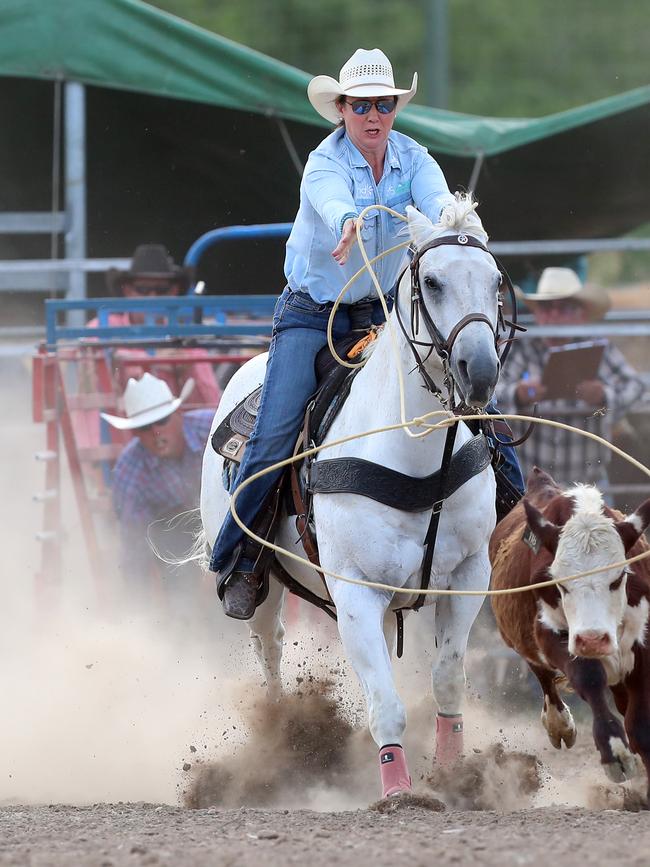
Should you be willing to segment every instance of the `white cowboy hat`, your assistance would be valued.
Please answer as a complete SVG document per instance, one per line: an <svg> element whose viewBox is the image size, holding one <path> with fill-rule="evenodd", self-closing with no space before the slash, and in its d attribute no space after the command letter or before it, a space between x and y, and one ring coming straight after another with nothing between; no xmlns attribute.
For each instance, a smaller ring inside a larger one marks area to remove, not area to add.
<svg viewBox="0 0 650 867"><path fill-rule="evenodd" d="M317 76L310 81L307 90L308 97L312 105L321 116L336 124L342 119L335 100L344 95L352 98L398 96L395 112L398 113L415 95L417 88L417 73L414 73L411 88L407 90L395 88L392 66L386 55L379 49L358 49L340 70L339 81L324 75Z"/></svg>
<svg viewBox="0 0 650 867"><path fill-rule="evenodd" d="M577 274L572 269L563 267L550 267L543 270L537 285L535 293L526 294L517 287L515 289L518 298L532 308L539 303L572 298L584 304L592 321L602 318L611 307L611 301L606 290L594 284L583 284Z"/></svg>
<svg viewBox="0 0 650 867"><path fill-rule="evenodd" d="M174 397L167 383L149 373L145 372L141 379L130 378L126 387L123 398L125 417L101 413L101 417L114 427L121 430L130 429L137 429L160 420L170 415L187 399L194 387L194 381L191 377L185 382L178 398Z"/></svg>

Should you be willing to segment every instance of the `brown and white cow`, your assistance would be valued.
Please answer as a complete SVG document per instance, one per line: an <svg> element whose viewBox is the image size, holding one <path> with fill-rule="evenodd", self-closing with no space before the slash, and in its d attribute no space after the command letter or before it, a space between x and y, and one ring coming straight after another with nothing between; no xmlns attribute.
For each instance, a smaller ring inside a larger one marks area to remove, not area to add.
<svg viewBox="0 0 650 867"><path fill-rule="evenodd" d="M610 569L560 585L491 598L499 630L506 643L523 657L540 682L544 695L542 722L554 747L560 749L563 741L570 748L576 740L576 728L570 711L559 696L557 682L562 675L592 710L594 740L608 777L618 782L635 775L634 752L641 756L650 780L650 650L647 633L650 608L650 557L622 569ZM607 507L597 487L578 485L563 492L549 475L535 467L528 478L526 498L496 527L491 540L492 589L519 587L613 564L648 549L643 533L650 522L650 498L627 518ZM608 705L608 687L624 724Z"/></svg>

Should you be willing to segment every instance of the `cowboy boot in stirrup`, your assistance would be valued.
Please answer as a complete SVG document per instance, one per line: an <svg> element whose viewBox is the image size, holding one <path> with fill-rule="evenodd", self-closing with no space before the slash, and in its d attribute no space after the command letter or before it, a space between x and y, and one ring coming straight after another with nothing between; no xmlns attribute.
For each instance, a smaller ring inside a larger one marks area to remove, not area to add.
<svg viewBox="0 0 650 867"><path fill-rule="evenodd" d="M223 603L224 614L235 619L247 620L252 617L258 604L265 600L268 589L268 571L274 553L249 537L235 548L231 559L221 572L217 582L217 592ZM253 532L265 539L271 538L278 519L283 479L268 495L252 524Z"/></svg>
<svg viewBox="0 0 650 867"><path fill-rule="evenodd" d="M225 614L232 618L240 620L249 620L253 615L256 609L258 595L262 582L259 576L245 567L242 569L238 567L227 578L223 588L223 609Z"/></svg>
<svg viewBox="0 0 650 867"><path fill-rule="evenodd" d="M259 590L262 582L255 556L248 546L240 544L235 548L229 561L217 575L217 593L223 604L224 613L231 618L242 620L247 620L251 618L255 611Z"/></svg>

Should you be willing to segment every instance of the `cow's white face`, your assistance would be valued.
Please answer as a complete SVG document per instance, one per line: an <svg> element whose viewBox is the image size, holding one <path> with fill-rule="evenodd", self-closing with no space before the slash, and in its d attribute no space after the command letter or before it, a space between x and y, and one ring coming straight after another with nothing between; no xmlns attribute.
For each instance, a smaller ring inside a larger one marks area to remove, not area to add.
<svg viewBox="0 0 650 867"><path fill-rule="evenodd" d="M568 582L558 587L561 599L560 606L568 631L568 650L571 655L590 657L602 657L618 652L618 628L622 622L627 602L626 587L626 574L618 568L605 570L594 575ZM603 515L580 513L571 518L563 529L559 539L556 556L549 571L553 578L562 578L624 560L625 554L623 543L613 521Z"/></svg>
<svg viewBox="0 0 650 867"><path fill-rule="evenodd" d="M561 579L582 572L604 567L625 560L626 553L646 527L650 516L650 500L626 520L617 522L604 514L602 496L595 487L578 486L569 492L573 501L570 516L563 525L557 525L545 519L541 513L525 503L530 526L555 557L549 571L552 578ZM627 607L627 571L618 567L559 585L560 603L556 608L540 599L540 619L547 627L556 631L568 630L568 649L570 654L583 657L602 658L618 652L619 632Z"/></svg>

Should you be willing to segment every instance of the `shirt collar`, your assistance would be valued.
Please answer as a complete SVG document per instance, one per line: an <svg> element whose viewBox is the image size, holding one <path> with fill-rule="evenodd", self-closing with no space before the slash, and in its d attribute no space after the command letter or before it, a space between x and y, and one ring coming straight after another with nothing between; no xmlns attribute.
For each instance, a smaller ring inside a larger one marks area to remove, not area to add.
<svg viewBox="0 0 650 867"><path fill-rule="evenodd" d="M392 137L392 130L387 144L386 160L392 169L401 169L401 164L398 149Z"/></svg>

